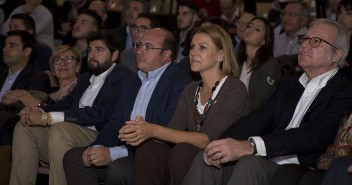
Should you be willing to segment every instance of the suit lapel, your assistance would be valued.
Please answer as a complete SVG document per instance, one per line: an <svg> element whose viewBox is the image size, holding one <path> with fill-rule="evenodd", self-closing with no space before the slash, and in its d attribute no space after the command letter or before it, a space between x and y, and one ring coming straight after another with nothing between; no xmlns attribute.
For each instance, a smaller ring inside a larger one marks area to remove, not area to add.
<svg viewBox="0 0 352 185"><path fill-rule="evenodd" d="M313 101L311 105L309 107L306 113L306 115L323 101L326 100L326 97L331 95L331 91L333 91L335 86L340 83L342 79L341 79L339 74L337 73L328 81L325 87L321 90Z"/></svg>
<svg viewBox="0 0 352 185"><path fill-rule="evenodd" d="M155 106L157 106L158 99L163 96L163 94L167 91L165 90L169 87L168 84L170 83L170 79L173 73L175 66L176 65L171 62L171 63L166 69L160 78L154 90L148 105L146 113L146 119L149 120L149 119L152 115L152 113L155 108Z"/></svg>

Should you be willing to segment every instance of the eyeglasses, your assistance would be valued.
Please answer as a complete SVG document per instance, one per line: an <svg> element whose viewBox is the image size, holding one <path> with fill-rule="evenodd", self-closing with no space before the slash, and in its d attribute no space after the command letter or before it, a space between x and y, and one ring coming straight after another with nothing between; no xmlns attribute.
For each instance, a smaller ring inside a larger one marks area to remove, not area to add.
<svg viewBox="0 0 352 185"><path fill-rule="evenodd" d="M158 48L150 46L152 45L146 44L144 46L144 44L140 42L136 42L134 45L134 48L139 49L143 48L143 49L148 51L151 50L155 49L162 50L167 50L169 49L162 48Z"/></svg>
<svg viewBox="0 0 352 185"><path fill-rule="evenodd" d="M295 12L286 12L282 11L281 13L280 11L280 15L283 17L284 16L288 16L293 17L304 16L300 14Z"/></svg>
<svg viewBox="0 0 352 185"><path fill-rule="evenodd" d="M312 48L316 48L320 46L321 42L324 42L333 47L336 49L338 49L337 47L325 40L318 37L309 37L305 35L298 35L298 39L297 42L300 46L301 45L307 40L309 40L309 44Z"/></svg>
<svg viewBox="0 0 352 185"><path fill-rule="evenodd" d="M131 27L131 31L135 31L144 32L149 30L151 29L147 27L142 25L141 26L133 25Z"/></svg>
<svg viewBox="0 0 352 185"><path fill-rule="evenodd" d="M71 63L71 62L75 60L77 61L78 59L77 57L71 56L67 56L63 58L59 58L59 57L55 59L54 58L53 64L56 65L60 65L62 64L67 65Z"/></svg>

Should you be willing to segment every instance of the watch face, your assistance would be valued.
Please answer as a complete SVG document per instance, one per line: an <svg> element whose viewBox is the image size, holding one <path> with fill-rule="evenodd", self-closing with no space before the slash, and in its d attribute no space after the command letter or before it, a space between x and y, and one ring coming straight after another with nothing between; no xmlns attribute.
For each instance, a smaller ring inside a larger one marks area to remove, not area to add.
<svg viewBox="0 0 352 185"><path fill-rule="evenodd" d="M48 117L47 114L48 113L42 113L41 118L43 121L46 121Z"/></svg>

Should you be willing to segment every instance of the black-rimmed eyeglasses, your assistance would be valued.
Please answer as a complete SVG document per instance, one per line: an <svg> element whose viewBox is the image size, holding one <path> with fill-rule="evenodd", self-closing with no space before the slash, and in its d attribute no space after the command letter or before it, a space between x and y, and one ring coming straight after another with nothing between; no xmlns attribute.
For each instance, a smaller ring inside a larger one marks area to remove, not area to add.
<svg viewBox="0 0 352 185"><path fill-rule="evenodd" d="M138 30L140 32L145 32L151 29L147 27L142 25L141 26L133 25L131 27L131 31L137 31Z"/></svg>
<svg viewBox="0 0 352 185"><path fill-rule="evenodd" d="M140 42L136 42L134 45L134 48L139 49L143 48L145 50L151 50L155 49L160 50L167 50L169 49L161 48L152 47L152 45L146 44L144 44Z"/></svg>
<svg viewBox="0 0 352 185"><path fill-rule="evenodd" d="M320 46L321 42L324 42L329 45L335 48L335 49L339 49L338 48L329 42L325 40L318 37L309 37L306 35L298 35L298 39L297 42L300 46L301 45L307 40L309 40L309 44L312 48L316 48Z"/></svg>
<svg viewBox="0 0 352 185"><path fill-rule="evenodd" d="M67 56L63 58L59 58L59 57L55 59L54 58L53 64L55 65L59 65L63 64L65 65L69 64L73 61L76 60L77 62L78 58L77 57L71 56Z"/></svg>

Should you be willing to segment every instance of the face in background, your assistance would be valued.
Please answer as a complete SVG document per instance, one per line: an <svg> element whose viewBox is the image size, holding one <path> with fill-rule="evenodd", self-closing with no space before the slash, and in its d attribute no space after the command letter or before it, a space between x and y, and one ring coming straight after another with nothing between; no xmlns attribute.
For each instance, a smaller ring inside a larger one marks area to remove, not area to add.
<svg viewBox="0 0 352 185"><path fill-rule="evenodd" d="M27 31L25 25L23 24L23 20L19 19L10 19L9 28L10 31L14 30L18 30Z"/></svg>
<svg viewBox="0 0 352 185"><path fill-rule="evenodd" d="M85 14L81 14L77 17L72 30L72 37L79 40L80 39L85 39L90 33L98 30L98 29L94 23L94 19L90 16Z"/></svg>
<svg viewBox="0 0 352 185"><path fill-rule="evenodd" d="M235 10L235 2L234 4L233 0L220 0L219 4L221 11L226 17L230 18L231 16L231 19Z"/></svg>
<svg viewBox="0 0 352 185"><path fill-rule="evenodd" d="M3 50L3 57L4 63L8 65L10 68L14 66L20 66L25 64L26 58L30 56L31 52L31 49L29 48L23 48L23 45L20 37L18 36L12 35L14 36L10 36L6 37Z"/></svg>
<svg viewBox="0 0 352 185"><path fill-rule="evenodd" d="M52 61L53 70L52 72L54 76L56 76L59 81L62 80L69 80L77 78L77 74L78 74L80 69L79 62L79 56L75 56L77 55L73 52L74 51L68 50L59 55L59 56Z"/></svg>
<svg viewBox="0 0 352 185"><path fill-rule="evenodd" d="M253 14L247 13L243 13L239 19L236 23L237 31L236 29L236 34L238 37L238 38L242 39L244 31L246 28L248 24L255 16Z"/></svg>
<svg viewBox="0 0 352 185"><path fill-rule="evenodd" d="M322 74L337 67L337 62L342 56L337 54L333 49L334 48L325 42L321 42L319 46L313 49L309 44L309 40L304 41L299 49L298 58L298 62L299 66L303 68L307 72L313 74ZM309 37L318 37L327 41L332 44L336 41L337 31L333 26L321 23L315 25L308 30L306 35Z"/></svg>
<svg viewBox="0 0 352 185"><path fill-rule="evenodd" d="M265 44L265 40L264 39L266 31L265 29L265 25L263 21L258 19L255 19L248 24L243 34L243 41L247 44L245 45L250 45L256 47L260 47L260 46Z"/></svg>
<svg viewBox="0 0 352 185"><path fill-rule="evenodd" d="M217 48L212 39L210 36L204 33L198 33L193 36L191 44L191 49L189 54L191 66L191 70L195 72L200 72L200 73L208 71L217 70L221 71L220 70L220 62L222 62L223 58L223 52Z"/></svg>
<svg viewBox="0 0 352 185"><path fill-rule="evenodd" d="M351 36L352 30L352 10L347 10L345 7L341 7L337 15L337 21L343 25L345 29L347 29Z"/></svg>
<svg viewBox="0 0 352 185"><path fill-rule="evenodd" d="M94 11L101 17L104 22L107 18L106 6L104 2L102 1L94 0L96 1L92 1L89 5L89 9L90 9Z"/></svg>
<svg viewBox="0 0 352 185"><path fill-rule="evenodd" d="M179 6L177 16L177 28L181 30L186 30L191 29L194 25L194 24L197 20L198 16L191 11L193 10L185 6Z"/></svg>
<svg viewBox="0 0 352 185"><path fill-rule="evenodd" d="M165 64L170 61L170 50L154 49L150 49L153 48L162 48L163 41L165 37L166 34L164 30L158 29L153 29L144 33L140 41L142 45L147 47L148 48L143 48L143 47L135 49L136 56L136 60L138 68L145 73L156 70Z"/></svg>
<svg viewBox="0 0 352 185"><path fill-rule="evenodd" d="M143 13L144 6L142 2L134 1L132 1L128 3L127 9L125 15L125 21L127 25L132 25L135 21L140 13Z"/></svg>
<svg viewBox="0 0 352 185"><path fill-rule="evenodd" d="M284 10L284 12L287 14L281 16L282 18L282 28L285 32L289 34L293 34L297 32L299 30L305 25L307 24L308 20L308 18L304 16L301 15L301 5L296 3L291 3L293 4L287 4Z"/></svg>
<svg viewBox="0 0 352 185"><path fill-rule="evenodd" d="M93 74L97 76L104 72L111 67L113 63L117 60L119 53L118 51L111 53L109 49L102 40L96 40L95 41L91 41L88 46L88 67L92 73Z"/></svg>
<svg viewBox="0 0 352 185"><path fill-rule="evenodd" d="M151 22L150 20L146 18L140 17L141 18L137 18L133 25L131 26L131 30L133 42L140 42L142 35L142 34L151 29L151 25L150 27Z"/></svg>

